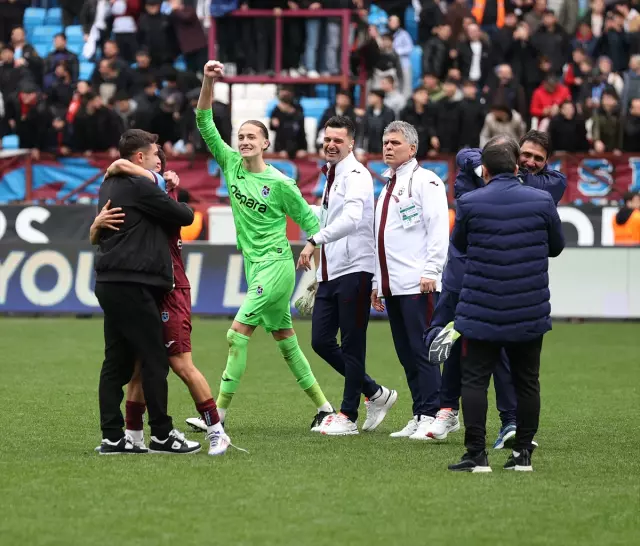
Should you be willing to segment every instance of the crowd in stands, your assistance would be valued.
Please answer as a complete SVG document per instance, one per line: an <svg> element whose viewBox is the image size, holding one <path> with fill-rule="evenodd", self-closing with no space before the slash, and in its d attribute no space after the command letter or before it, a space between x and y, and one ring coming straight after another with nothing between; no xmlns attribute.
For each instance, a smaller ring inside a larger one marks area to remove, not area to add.
<svg viewBox="0 0 640 546"><path fill-rule="evenodd" d="M230 17L229 9L352 9L351 68L354 80L364 66L367 81L363 105L354 100L353 89L339 92L317 125L333 114L350 115L358 126L357 153L380 154L383 128L394 119L403 119L417 127L420 138L419 158L455 152L466 146L478 147L500 132L519 138L531 127L548 132L556 152L640 152L640 14L635 6L640 0L474 0L375 0L298 0L197 1L193 0L59 0L61 11L60 30L46 51L32 40L38 30L28 27L24 8L32 2L0 1L0 42L0 135L17 134L21 147L61 154L103 152L115 153L118 136L125 129L134 126L159 134L161 143L169 154L190 154L204 149L195 126L194 109L200 88L199 72L207 58L207 30L213 14L216 20L220 59L239 74L273 74L274 19ZM285 18L282 68L288 76L314 78L340 74L341 26L338 18ZM315 85L280 86L270 125L275 134L274 152L293 158L320 149L321 129L315 143L307 143L300 93L314 95ZM225 140L231 141L231 114L227 105L214 101L214 114ZM92 74L82 73L85 60L96 63Z"/></svg>

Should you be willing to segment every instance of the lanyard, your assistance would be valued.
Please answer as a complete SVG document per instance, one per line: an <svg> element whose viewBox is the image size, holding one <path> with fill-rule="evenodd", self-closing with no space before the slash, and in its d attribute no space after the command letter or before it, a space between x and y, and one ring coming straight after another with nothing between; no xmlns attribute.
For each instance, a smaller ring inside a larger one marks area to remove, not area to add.
<svg viewBox="0 0 640 546"><path fill-rule="evenodd" d="M411 174L408 187L409 191L408 192L408 197L412 199L412 185L413 177L415 173L418 169L419 168L419 164L417 164L414 168ZM398 197L392 194L391 196L395 201L397 204L399 201ZM388 190L390 180L390 178L387 182L387 188Z"/></svg>

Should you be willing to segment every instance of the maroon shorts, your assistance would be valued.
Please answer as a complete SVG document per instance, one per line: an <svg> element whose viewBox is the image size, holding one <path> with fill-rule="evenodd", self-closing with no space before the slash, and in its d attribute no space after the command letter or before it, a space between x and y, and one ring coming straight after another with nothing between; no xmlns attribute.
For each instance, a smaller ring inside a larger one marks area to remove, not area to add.
<svg viewBox="0 0 640 546"><path fill-rule="evenodd" d="M169 355L172 356L187 352L191 352L191 302L190 289L186 288L177 288L166 295L161 304L161 318L163 325L163 334L165 346Z"/></svg>

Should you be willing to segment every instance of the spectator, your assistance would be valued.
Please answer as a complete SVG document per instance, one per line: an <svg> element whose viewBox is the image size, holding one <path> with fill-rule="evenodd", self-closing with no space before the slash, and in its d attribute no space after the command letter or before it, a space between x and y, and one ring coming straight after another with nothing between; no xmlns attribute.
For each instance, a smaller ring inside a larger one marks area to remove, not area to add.
<svg viewBox="0 0 640 546"><path fill-rule="evenodd" d="M414 90L412 97L400 114L400 119L414 126L418 134L418 146L416 154L416 159L425 159L430 148L438 141L434 129L433 118L433 112L428 103L429 97L427 90L423 87L419 87Z"/></svg>
<svg viewBox="0 0 640 546"><path fill-rule="evenodd" d="M62 61L66 61L69 67L74 83L78 78L79 66L78 57L73 53L67 49L67 42L65 34L59 33L54 36L54 50L49 54L45 60L44 69L44 90L50 89L55 78L55 67Z"/></svg>
<svg viewBox="0 0 640 546"><path fill-rule="evenodd" d="M547 0L535 0L534 3L533 8L524 16L523 20L528 26L532 35L536 33L543 22L544 14L547 10Z"/></svg>
<svg viewBox="0 0 640 546"><path fill-rule="evenodd" d="M615 4L614 9L619 13L620 13L624 20L624 29L627 33L631 32L632 22L640 16L640 13L636 9L632 7L630 0L625 0Z"/></svg>
<svg viewBox="0 0 640 546"><path fill-rule="evenodd" d="M29 71L32 81L37 82L41 82L43 77L43 61L39 56L34 47L26 42L24 27L15 27L11 33L11 40L10 44L14 51L15 67L24 67Z"/></svg>
<svg viewBox="0 0 640 546"><path fill-rule="evenodd" d="M451 54L462 74L463 78L477 83L481 86L484 82L484 78L488 75L490 69L491 53L488 41L483 38L480 28L477 24L473 23L467 26L466 33L466 38Z"/></svg>
<svg viewBox="0 0 640 546"><path fill-rule="evenodd" d="M130 69L130 64L122 58L120 56L120 49L118 43L114 40L105 40L103 48L103 59L111 60L119 71L128 72Z"/></svg>
<svg viewBox="0 0 640 546"><path fill-rule="evenodd" d="M441 87L439 78L435 74L427 73L423 77L423 85L427 91L429 95L429 100L431 103L435 103L440 100L443 96L443 92Z"/></svg>
<svg viewBox="0 0 640 546"><path fill-rule="evenodd" d="M597 38L594 37L592 29L588 23L583 21L578 26L575 37L572 42L572 47L577 48L582 48L587 52L589 56L593 56L594 51L597 43Z"/></svg>
<svg viewBox="0 0 640 546"><path fill-rule="evenodd" d="M569 35L573 35L577 28L580 9L580 0L562 0L560 11L558 14L558 23Z"/></svg>
<svg viewBox="0 0 640 546"><path fill-rule="evenodd" d="M560 107L559 113L551 119L549 126L549 135L552 148L558 151L577 153L583 153L588 151L589 147L587 139L585 121L581 117L576 115L576 109L574 104L569 101L565 101Z"/></svg>
<svg viewBox="0 0 640 546"><path fill-rule="evenodd" d="M190 6L185 6L183 0L171 0L171 10L170 18L179 48L184 57L187 69L195 73L201 72L208 59L207 51L208 43L201 23L194 8Z"/></svg>
<svg viewBox="0 0 640 546"><path fill-rule="evenodd" d="M43 136L43 140L41 144L41 150L48 153L65 156L70 155L73 141L71 128L63 117L65 116L56 115L52 120L49 126L45 131Z"/></svg>
<svg viewBox="0 0 640 546"><path fill-rule="evenodd" d="M463 85L463 98L461 104L461 124L459 145L461 149L465 147L474 148L480 147L480 134L484 124L486 110L484 105L478 99L478 89L474 82L466 81Z"/></svg>
<svg viewBox="0 0 640 546"><path fill-rule="evenodd" d="M183 132L186 151L190 154L190 150L197 152L207 152L207 147L196 125L195 109L197 105L201 88L196 88L187 93L186 97L189 102L190 107L183 115ZM217 128L224 142L231 146L232 123L231 122L231 111L228 105L216 100L214 94L212 97L212 114Z"/></svg>
<svg viewBox="0 0 640 546"><path fill-rule="evenodd" d="M146 82L142 93L133 96L137 104L137 110L134 124L136 128L143 129L147 132L151 126L151 120L156 107L159 103L160 99L157 92L158 88L156 81L152 78L149 78Z"/></svg>
<svg viewBox="0 0 640 546"><path fill-rule="evenodd" d="M322 150L322 144L324 136L324 128L327 121L334 116L345 116L351 119L356 124L356 115L354 110L349 92L345 90L338 90L336 94L336 99L335 103L324 111L317 127L318 127L316 135L316 148Z"/></svg>
<svg viewBox="0 0 640 546"><path fill-rule="evenodd" d="M630 44L624 30L624 19L620 13L616 12L611 12L606 16L605 27L605 31L597 42L593 54L595 57L606 56L611 59L614 72L624 71L628 64Z"/></svg>
<svg viewBox="0 0 640 546"><path fill-rule="evenodd" d="M499 28L503 28L506 10L511 8L510 2L503 0L483 0L473 4L472 13L476 21L485 31L491 35Z"/></svg>
<svg viewBox="0 0 640 546"><path fill-rule="evenodd" d="M567 87L560 83L555 76L551 75L545 79L545 81L534 91L530 107L530 112L531 116L538 118L540 123L557 114L559 110L559 105L568 100L571 100L571 95ZM545 130L540 126L541 131Z"/></svg>
<svg viewBox="0 0 640 546"><path fill-rule="evenodd" d="M403 94L398 89L392 76L386 76L381 79L381 89L385 94L384 104L393 110L396 117L397 117L406 104L406 100Z"/></svg>
<svg viewBox="0 0 640 546"><path fill-rule="evenodd" d="M284 19L283 28L283 43L287 44L287 47L283 48L282 57L282 62L283 76L288 70L288 75L292 77L300 77L301 55L304 45L304 24L301 19L292 17ZM287 0L283 9L290 10L298 10L300 5L296 2L291 0Z"/></svg>
<svg viewBox="0 0 640 546"><path fill-rule="evenodd" d="M165 88L161 94L161 99L159 103L156 107L151 117L150 132L158 135L158 143L163 149L168 156L174 155L174 145L182 139L181 130L181 97L174 93L167 93Z"/></svg>
<svg viewBox="0 0 640 546"><path fill-rule="evenodd" d="M113 16L112 30L122 58L126 63L131 64L138 49L137 38L137 31L138 29L136 21L140 14L142 8L142 4L141 0L113 0L111 3L111 12Z"/></svg>
<svg viewBox="0 0 640 546"><path fill-rule="evenodd" d="M307 150L307 144L304 123L304 113L302 107L295 100L293 87L283 86L278 90L278 103L271 114L270 129L275 131L275 136L274 151L284 157L288 157L292 159L296 157L305 157Z"/></svg>
<svg viewBox="0 0 640 546"><path fill-rule="evenodd" d="M512 47L507 57L514 73L515 79L523 86L528 103L535 88L539 83L538 76L535 70L532 70L538 63L537 51L530 42L530 30L526 23L519 24L514 32Z"/></svg>
<svg viewBox="0 0 640 546"><path fill-rule="evenodd" d="M439 79L443 78L445 75L450 63L449 53L450 49L451 28L447 23L434 28L434 35L424 44L423 49L422 65L424 74L433 74Z"/></svg>
<svg viewBox="0 0 640 546"><path fill-rule="evenodd" d="M636 153L640 152L640 97L638 98L633 98L631 101L629 110L627 114L624 118L624 126L623 151L628 152Z"/></svg>
<svg viewBox="0 0 640 546"><path fill-rule="evenodd" d="M602 93L608 89L613 89L618 96L623 92L624 81L619 75L612 71L612 64L610 59L606 57L602 57L598 59L598 68L596 73L596 77L592 81L590 97L592 99L592 103L591 107L596 106L599 104Z"/></svg>
<svg viewBox="0 0 640 546"><path fill-rule="evenodd" d="M429 40L433 33L434 28L437 27L443 23L443 13L437 0L419 0L421 5L418 24L418 31L419 41L424 49L424 44ZM456 2L448 6L447 11L447 23L459 33L462 27L462 19L465 13L470 15L470 10L465 0L456 0ZM463 7L467 10L463 13ZM457 37L457 33L452 35Z"/></svg>
<svg viewBox="0 0 640 546"><path fill-rule="evenodd" d="M559 75L562 71L564 65L569 56L569 38L565 31L557 24L557 20L555 14L552 10L545 10L542 19L542 25L532 37L531 42L540 55L547 57L552 62L552 70L554 74Z"/></svg>
<svg viewBox="0 0 640 546"><path fill-rule="evenodd" d="M75 90L75 86L72 79L71 72L68 65L65 61L61 61L56 67L54 73L54 80L48 98L49 105L54 108L58 108L67 111L73 97Z"/></svg>
<svg viewBox="0 0 640 546"><path fill-rule="evenodd" d="M119 69L113 61L106 59L102 59L99 63L97 68L94 72L91 81L92 89L101 96L104 103L108 103L117 91L124 91L129 92L132 86L129 73Z"/></svg>
<svg viewBox="0 0 640 546"><path fill-rule="evenodd" d="M488 78L487 85L488 89L485 95L488 102L506 104L510 110L515 110L519 112L524 119L528 115L528 110L524 88L515 81L511 66L505 63L497 66L494 73Z"/></svg>
<svg viewBox="0 0 640 546"><path fill-rule="evenodd" d="M16 66L13 47L9 46L5 46L0 52L0 91L7 98L18 90L21 84L25 82L32 81L30 73L25 66Z"/></svg>
<svg viewBox="0 0 640 546"><path fill-rule="evenodd" d="M500 135L507 135L518 141L525 133L526 128L523 119L518 112L510 109L507 105L501 104L494 104L485 119L480 135L480 146L483 147L493 138Z"/></svg>
<svg viewBox="0 0 640 546"><path fill-rule="evenodd" d="M585 81L585 77L590 74L591 70L590 69L588 75L583 72L581 67L582 63L588 59L586 52L581 47L577 47L572 52L572 60L565 65L564 74L564 84L570 89L573 100L578 100L582 86Z"/></svg>
<svg viewBox="0 0 640 546"><path fill-rule="evenodd" d="M110 102L114 111L120 118L122 125L124 131L135 127L135 116L137 109L137 104L126 91L120 90L115 93Z"/></svg>
<svg viewBox="0 0 640 546"><path fill-rule="evenodd" d="M143 91L149 80L157 80L159 76L156 70L151 67L151 59L149 53L145 50L141 50L136 53L136 67L131 72L131 93L135 96Z"/></svg>
<svg viewBox="0 0 640 546"><path fill-rule="evenodd" d="M161 0L146 0L145 7L145 12L140 17L138 24L138 44L150 53L152 66L158 68L173 61L174 56L172 31L171 23L168 17L160 12L160 8Z"/></svg>
<svg viewBox="0 0 640 546"><path fill-rule="evenodd" d="M602 95L599 107L592 116L592 127L593 149L596 153L610 152L619 153L622 147L623 127L618 101L615 91L605 90Z"/></svg>
<svg viewBox="0 0 640 546"><path fill-rule="evenodd" d="M413 49L413 41L410 35L405 29L401 28L401 21L399 15L390 15L388 22L388 28L393 37L393 47L400 59L402 70L402 76L403 86L399 89L405 98L411 95L411 84L412 78L410 56Z"/></svg>
<svg viewBox="0 0 640 546"><path fill-rule="evenodd" d="M434 147L440 153L456 153L459 148L460 132L462 124L462 117L461 102L455 98L458 89L456 83L450 80L446 80L443 85L443 98L439 101L434 108L434 120L435 130L438 141Z"/></svg>
<svg viewBox="0 0 640 546"><path fill-rule="evenodd" d="M9 124L13 131L18 135L21 147L25 148L40 149L43 141L44 132L50 123L51 117L45 102L42 97L38 88L35 84L28 80L21 85L20 91L9 102L7 109L7 116L9 120Z"/></svg>
<svg viewBox="0 0 640 546"><path fill-rule="evenodd" d="M122 130L119 116L105 106L100 96L91 91L85 95L85 104L76 115L74 123L74 149L81 152L88 156L95 152L108 152L111 157L115 157L119 154L117 148Z"/></svg>
<svg viewBox="0 0 640 546"><path fill-rule="evenodd" d="M382 138L384 130L388 124L395 120L395 116L393 110L384 105L385 93L377 88L368 93L367 101L368 105L364 117L362 130L357 132L356 135L362 135L358 148L359 148L371 154L382 154Z"/></svg>
<svg viewBox="0 0 640 546"><path fill-rule="evenodd" d="M629 65L629 69L624 74L624 80L622 98L622 103L623 113L626 111L633 99L640 98L640 55L635 55L630 58Z"/></svg>
<svg viewBox="0 0 640 546"><path fill-rule="evenodd" d="M617 246L635 246L640 245L640 194L637 192L628 192L623 197L624 203L612 221L614 236L614 244Z"/></svg>
<svg viewBox="0 0 640 546"><path fill-rule="evenodd" d="M66 114L66 121L68 125L72 125L78 112L84 105L86 101L85 98L87 94L91 91L91 87L88 81L79 81L76 86L76 88Z"/></svg>
<svg viewBox="0 0 640 546"><path fill-rule="evenodd" d="M605 21L605 0L592 0L590 4L590 9L584 17L581 22L587 24L591 30L595 39L600 38L604 31Z"/></svg>
<svg viewBox="0 0 640 546"><path fill-rule="evenodd" d="M497 65L506 61L509 53L513 47L514 37L513 35L518 25L518 20L516 14L511 12L505 14L504 19L504 25L496 30L491 37L492 51L492 65Z"/></svg>
<svg viewBox="0 0 640 546"><path fill-rule="evenodd" d="M0 150L2 147L2 143L1 138L10 133L5 103L5 100L2 92L0 89Z"/></svg>
<svg viewBox="0 0 640 546"><path fill-rule="evenodd" d="M0 43L6 43L10 40L11 30L16 27L22 24L25 9L32 3L26 0L25 0L5 0L0 3Z"/></svg>
<svg viewBox="0 0 640 546"><path fill-rule="evenodd" d="M374 78L372 86L376 88L380 86L382 78L386 76L391 76L395 78L400 88L403 88L404 84L403 78L404 74L399 56L395 51L393 47L393 36L390 34L385 34L380 39L380 53L374 71Z"/></svg>

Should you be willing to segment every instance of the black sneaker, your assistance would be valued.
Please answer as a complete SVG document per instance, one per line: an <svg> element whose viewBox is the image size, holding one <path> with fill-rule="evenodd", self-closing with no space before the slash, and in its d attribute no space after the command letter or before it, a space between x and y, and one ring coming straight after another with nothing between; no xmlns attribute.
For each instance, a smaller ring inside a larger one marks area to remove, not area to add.
<svg viewBox="0 0 640 546"><path fill-rule="evenodd" d="M489 465L487 453L486 451L482 451L482 452L475 454L468 452L464 454L459 462L448 466L448 469L452 471L462 472L483 473L489 473L493 471Z"/></svg>
<svg viewBox="0 0 640 546"><path fill-rule="evenodd" d="M113 442L107 439L103 439L101 444L96 450L99 455L110 455L133 454L143 454L148 453L148 449L145 447L141 447L135 444L129 436L125 436L117 442Z"/></svg>
<svg viewBox="0 0 640 546"><path fill-rule="evenodd" d="M319 432L325 418L332 415L335 415L335 412L329 412L319 411L315 416L311 424L310 429L313 432Z"/></svg>
<svg viewBox="0 0 640 546"><path fill-rule="evenodd" d="M173 429L169 434L167 438L163 440L161 440L151 435L151 441L149 445L149 452L159 454L187 454L196 453L201 450L201 444L197 442L187 440L184 435L176 429Z"/></svg>
<svg viewBox="0 0 640 546"><path fill-rule="evenodd" d="M531 462L531 451L526 449L518 453L514 451L512 453L509 457L503 468L506 470L525 471L529 472L533 470Z"/></svg>

